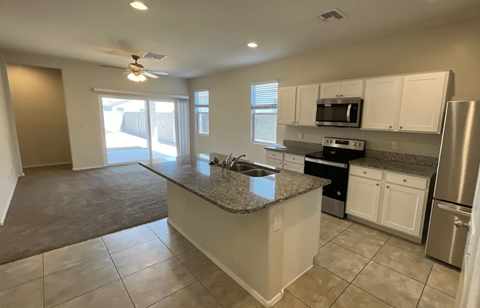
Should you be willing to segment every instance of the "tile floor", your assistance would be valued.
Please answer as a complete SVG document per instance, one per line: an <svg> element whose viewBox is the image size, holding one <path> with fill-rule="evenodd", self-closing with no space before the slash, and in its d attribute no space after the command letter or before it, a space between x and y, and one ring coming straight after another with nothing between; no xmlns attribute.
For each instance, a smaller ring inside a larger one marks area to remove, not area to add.
<svg viewBox="0 0 480 308"><path fill-rule="evenodd" d="M257 301L163 220L126 230L0 266L0 307L12 308L23 307L70 308L75 307L156 308L167 307L210 308L221 307L262 308ZM314 260L315 266L287 288L283 299L274 307L281 308L330 307L335 308L368 307L425 308L453 308L459 276L458 271L424 256L422 246L348 220L340 220L324 214L322 218L319 253Z"/></svg>

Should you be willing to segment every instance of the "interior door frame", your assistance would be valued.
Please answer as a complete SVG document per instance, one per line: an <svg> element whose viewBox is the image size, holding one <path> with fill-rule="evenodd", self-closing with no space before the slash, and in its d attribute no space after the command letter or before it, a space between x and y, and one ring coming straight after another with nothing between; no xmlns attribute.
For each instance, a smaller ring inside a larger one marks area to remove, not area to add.
<svg viewBox="0 0 480 308"><path fill-rule="evenodd" d="M138 96L130 95L114 95L116 94L108 95L104 95L102 94L98 96L99 104L98 103L101 127L102 132L101 135L102 141L103 163L103 167L121 165L125 165L134 163L136 162L124 162L108 164L108 153L106 144L105 131L105 125L103 107L103 98L112 98L123 99L140 100L145 101L146 106L147 128L147 143L149 154L150 159L152 158L151 133L150 103L150 101L154 101L154 99L147 97Z"/></svg>

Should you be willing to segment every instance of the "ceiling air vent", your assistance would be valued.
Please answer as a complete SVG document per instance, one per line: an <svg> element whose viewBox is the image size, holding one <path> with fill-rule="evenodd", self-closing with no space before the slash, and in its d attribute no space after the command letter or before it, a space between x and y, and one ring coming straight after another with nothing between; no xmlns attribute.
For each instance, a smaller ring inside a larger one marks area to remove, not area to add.
<svg viewBox="0 0 480 308"><path fill-rule="evenodd" d="M316 17L326 23L328 23L329 20L334 19L338 20L346 18L347 16L342 13L337 9L335 9L321 14Z"/></svg>
<svg viewBox="0 0 480 308"><path fill-rule="evenodd" d="M167 57L166 55L159 54L151 52L147 52L149 51L145 52L142 57L145 58L150 58L158 60L161 60Z"/></svg>

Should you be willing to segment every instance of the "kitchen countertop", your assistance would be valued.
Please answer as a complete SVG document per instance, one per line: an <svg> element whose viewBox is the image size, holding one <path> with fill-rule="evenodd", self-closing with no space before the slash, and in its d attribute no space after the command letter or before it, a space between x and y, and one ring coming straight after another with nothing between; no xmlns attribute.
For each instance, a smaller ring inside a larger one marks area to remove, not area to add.
<svg viewBox="0 0 480 308"><path fill-rule="evenodd" d="M266 146L268 147L264 147L264 149L273 151L299 155L304 155L317 152L319 151L314 149L308 148L299 147L293 146L289 146L285 148L280 148L273 146Z"/></svg>
<svg viewBox="0 0 480 308"><path fill-rule="evenodd" d="M226 173L217 166L210 166L209 163L215 156L221 161L227 156L216 153L207 153L194 155L176 157L173 161L161 162L150 160L139 162L142 166L228 212L240 214L252 213L330 184L330 180L281 169L279 173L263 177L251 177L235 172ZM269 166L255 163L267 169L276 169Z"/></svg>
<svg viewBox="0 0 480 308"><path fill-rule="evenodd" d="M390 171L408 174L422 177L429 178L436 174L437 168L436 166L421 165L389 160L385 160L373 158L364 157L362 158L350 161L350 165L355 165L359 166L375 168Z"/></svg>

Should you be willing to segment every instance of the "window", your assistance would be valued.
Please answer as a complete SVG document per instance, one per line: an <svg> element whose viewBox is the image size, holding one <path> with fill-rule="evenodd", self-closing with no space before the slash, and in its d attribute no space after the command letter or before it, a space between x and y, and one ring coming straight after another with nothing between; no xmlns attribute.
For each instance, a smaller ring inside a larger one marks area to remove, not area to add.
<svg viewBox="0 0 480 308"><path fill-rule="evenodd" d="M195 105L196 127L196 134L201 135L209 135L209 90L204 90L200 91L195 91Z"/></svg>
<svg viewBox="0 0 480 308"><path fill-rule="evenodd" d="M272 82L257 84L253 84L251 87L251 115L252 131L251 136L252 142L265 143L276 143L277 117L278 87L278 83L276 82Z"/></svg>

